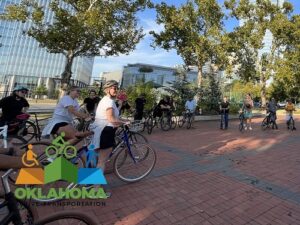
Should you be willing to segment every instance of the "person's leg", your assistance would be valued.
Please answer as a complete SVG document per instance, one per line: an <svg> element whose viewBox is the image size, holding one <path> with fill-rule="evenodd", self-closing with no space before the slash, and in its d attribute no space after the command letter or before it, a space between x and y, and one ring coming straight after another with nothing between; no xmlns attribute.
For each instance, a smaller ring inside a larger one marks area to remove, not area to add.
<svg viewBox="0 0 300 225"><path fill-rule="evenodd" d="M225 129L229 128L228 127L228 113L225 113Z"/></svg>
<svg viewBox="0 0 300 225"><path fill-rule="evenodd" d="M97 149L96 151L98 154L98 162L96 167L99 168L101 168L104 174L105 169L105 165L108 158L112 150L112 148L108 148L106 149Z"/></svg>
<svg viewBox="0 0 300 225"><path fill-rule="evenodd" d="M249 117L249 130L252 130L252 125L251 127L252 123L252 117L253 116Z"/></svg>

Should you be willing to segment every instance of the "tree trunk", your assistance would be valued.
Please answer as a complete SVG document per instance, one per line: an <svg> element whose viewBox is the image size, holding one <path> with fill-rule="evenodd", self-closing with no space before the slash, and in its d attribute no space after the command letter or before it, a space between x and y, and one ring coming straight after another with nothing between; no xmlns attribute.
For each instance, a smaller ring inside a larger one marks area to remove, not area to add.
<svg viewBox="0 0 300 225"><path fill-rule="evenodd" d="M266 78L264 73L262 71L261 74L260 78L261 84L261 107L264 108L266 107Z"/></svg>
<svg viewBox="0 0 300 225"><path fill-rule="evenodd" d="M64 71L61 75L61 83L60 98L65 95L66 92L70 84L70 82L72 75L72 66L74 58L73 54L69 52L67 56L66 57L66 62Z"/></svg>
<svg viewBox="0 0 300 225"><path fill-rule="evenodd" d="M197 75L198 87L201 87L202 83L202 65L198 65L198 74Z"/></svg>

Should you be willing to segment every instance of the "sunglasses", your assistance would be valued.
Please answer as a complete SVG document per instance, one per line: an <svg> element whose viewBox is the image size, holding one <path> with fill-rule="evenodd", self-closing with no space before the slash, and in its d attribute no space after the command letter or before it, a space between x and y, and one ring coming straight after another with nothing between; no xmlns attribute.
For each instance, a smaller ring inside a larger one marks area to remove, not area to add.
<svg viewBox="0 0 300 225"><path fill-rule="evenodd" d="M112 86L111 89L118 90L118 87Z"/></svg>
<svg viewBox="0 0 300 225"><path fill-rule="evenodd" d="M29 92L25 90L22 90L21 93L26 94Z"/></svg>

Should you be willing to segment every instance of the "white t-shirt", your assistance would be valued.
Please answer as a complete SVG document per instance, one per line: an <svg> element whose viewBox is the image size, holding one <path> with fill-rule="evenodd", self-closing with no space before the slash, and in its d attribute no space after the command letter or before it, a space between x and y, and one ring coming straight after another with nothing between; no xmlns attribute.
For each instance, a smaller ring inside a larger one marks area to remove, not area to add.
<svg viewBox="0 0 300 225"><path fill-rule="evenodd" d="M112 124L108 122L106 114L107 109L109 108L113 108L113 113L115 118L118 118L119 116L119 111L116 105L114 100L107 96L106 96L102 98L97 107L95 118L95 119L99 121L99 120L103 122L107 122L109 124L106 126L113 126Z"/></svg>
<svg viewBox="0 0 300 225"><path fill-rule="evenodd" d="M197 105L195 100L189 101L190 100L186 101L185 106L185 108L191 111L192 112L194 112L196 108Z"/></svg>
<svg viewBox="0 0 300 225"><path fill-rule="evenodd" d="M63 97L62 97L56 107L54 111L53 118L58 118L62 120L66 120L66 122L72 122L73 117L73 113L72 115L68 110L67 107L72 106L74 107L77 112L79 109L80 108L77 100L72 98L68 95L67 95Z"/></svg>

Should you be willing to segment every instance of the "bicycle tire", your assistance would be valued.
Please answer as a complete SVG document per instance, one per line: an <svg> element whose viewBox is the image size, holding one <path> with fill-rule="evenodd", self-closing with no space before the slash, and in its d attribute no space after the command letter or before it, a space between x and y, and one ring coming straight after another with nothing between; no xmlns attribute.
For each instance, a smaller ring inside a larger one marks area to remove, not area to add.
<svg viewBox="0 0 300 225"><path fill-rule="evenodd" d="M183 126L186 121L184 120L186 120L185 113L182 113L182 117L181 115L180 118L178 120L178 126L179 128L183 127Z"/></svg>
<svg viewBox="0 0 300 225"><path fill-rule="evenodd" d="M147 133L150 134L151 134L154 126L153 124L154 120L153 122L153 118L154 117L150 116L147 121Z"/></svg>
<svg viewBox="0 0 300 225"><path fill-rule="evenodd" d="M163 131L167 131L171 129L171 118L168 116L162 116L161 120L160 121L161 128Z"/></svg>
<svg viewBox="0 0 300 225"><path fill-rule="evenodd" d="M27 225L25 224L30 225L34 224L34 221L37 215L37 213L32 211L32 209L27 202L19 199L16 199L16 200L18 204L17 206L21 217L22 223L22 224ZM5 201L4 195L2 193L0 196L0 204ZM9 213L8 209L7 208L7 213ZM1 210L4 210L2 207ZM13 223L9 223L7 224L11 224ZM1 220L0 222L1 224Z"/></svg>
<svg viewBox="0 0 300 225"><path fill-rule="evenodd" d="M266 116L262 122L261 126L262 130L266 130L269 126L268 122L268 118Z"/></svg>
<svg viewBox="0 0 300 225"><path fill-rule="evenodd" d="M60 212L57 212L54 214L44 218L40 219L33 224L36 225L57 225L61 224L74 225L97 225L97 223L96 221L85 214L81 212L77 211L64 211ZM77 221L81 223L76 223L73 221L77 220ZM63 224L62 221L62 220L64 220Z"/></svg>
<svg viewBox="0 0 300 225"><path fill-rule="evenodd" d="M145 144L135 144L131 146L131 152L136 161L135 163L133 159L130 155L130 153L127 147L118 152L114 161L114 171L117 177L121 180L128 183L131 183L139 181L149 175L153 169L156 163L156 154L155 150L150 147L149 145ZM140 174L136 176L131 174L138 172L139 169L142 168L146 161L146 159L149 159L150 164L146 166L145 171Z"/></svg>
<svg viewBox="0 0 300 225"><path fill-rule="evenodd" d="M295 120L291 117L288 124L288 129L291 131L293 131L295 126L294 123L295 125L294 121Z"/></svg>
<svg viewBox="0 0 300 225"><path fill-rule="evenodd" d="M176 116L172 116L171 121L171 129L175 129L177 125L177 120Z"/></svg>
<svg viewBox="0 0 300 225"><path fill-rule="evenodd" d="M190 116L188 116L187 125L187 129L190 129L192 124L192 117Z"/></svg>
<svg viewBox="0 0 300 225"><path fill-rule="evenodd" d="M38 140L38 136L36 124L35 126L34 122L30 121L26 121L25 124L26 133L27 134L23 133L24 136L23 136L26 141L29 142L34 138L37 140Z"/></svg>
<svg viewBox="0 0 300 225"><path fill-rule="evenodd" d="M137 132L132 132L131 130L129 140L133 143L148 143L148 142L147 138L143 135Z"/></svg>

